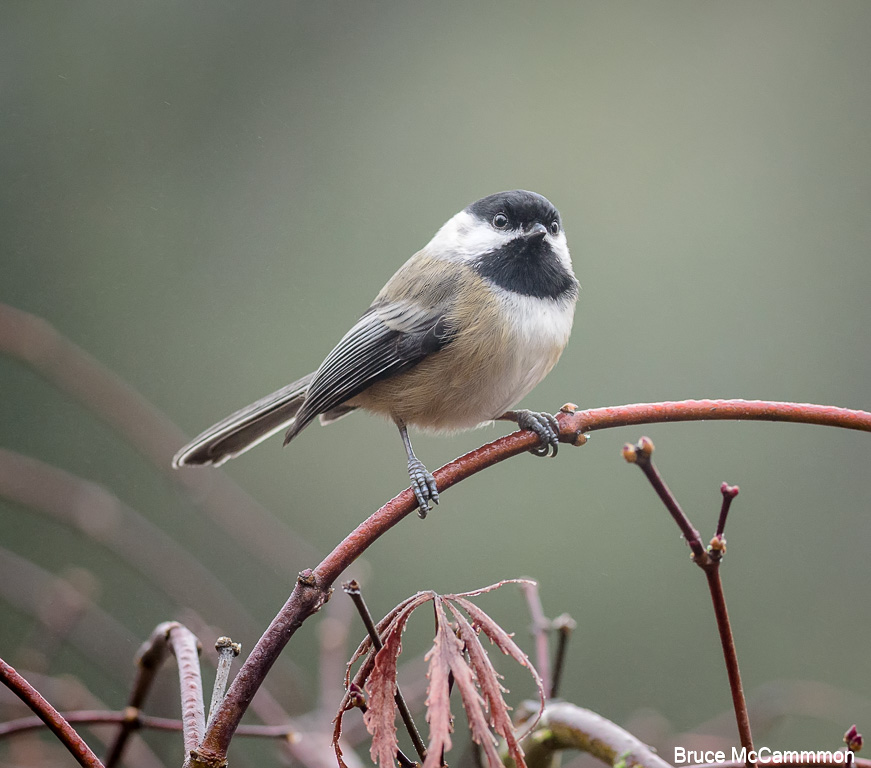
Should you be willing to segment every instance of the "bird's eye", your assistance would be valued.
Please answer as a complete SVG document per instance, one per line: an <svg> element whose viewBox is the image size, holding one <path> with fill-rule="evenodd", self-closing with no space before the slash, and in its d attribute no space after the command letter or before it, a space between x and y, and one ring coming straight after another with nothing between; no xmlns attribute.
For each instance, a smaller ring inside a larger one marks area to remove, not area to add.
<svg viewBox="0 0 871 768"><path fill-rule="evenodd" d="M503 213L498 213L493 217L492 222L493 226L498 229L505 229L508 225L509 221L507 216Z"/></svg>
<svg viewBox="0 0 871 768"><path fill-rule="evenodd" d="M555 236L559 234L560 229L560 225L557 220L553 220L550 224L549 228L550 234Z"/></svg>

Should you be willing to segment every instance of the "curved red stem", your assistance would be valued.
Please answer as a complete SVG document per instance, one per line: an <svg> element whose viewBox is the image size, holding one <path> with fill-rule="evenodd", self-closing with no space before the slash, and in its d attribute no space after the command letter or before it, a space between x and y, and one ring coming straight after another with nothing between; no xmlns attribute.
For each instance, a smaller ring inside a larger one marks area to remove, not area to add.
<svg viewBox="0 0 871 768"><path fill-rule="evenodd" d="M333 584L345 569L375 541L418 507L410 488L388 502L355 529L314 569L302 572L288 601L267 629L236 676L197 753L203 765L220 765L235 731L252 698L281 651L299 626L326 602ZM871 413L828 406L770 401L721 400L690 400L686 401L637 404L577 411L576 406L564 406L559 416L561 442L583 445L585 433L607 428L665 422L700 420L754 420L795 422L832 426L871 432ZM483 446L449 463L434 473L440 492L464 479L508 458L525 452L538 444L538 437L530 431L519 431Z"/></svg>

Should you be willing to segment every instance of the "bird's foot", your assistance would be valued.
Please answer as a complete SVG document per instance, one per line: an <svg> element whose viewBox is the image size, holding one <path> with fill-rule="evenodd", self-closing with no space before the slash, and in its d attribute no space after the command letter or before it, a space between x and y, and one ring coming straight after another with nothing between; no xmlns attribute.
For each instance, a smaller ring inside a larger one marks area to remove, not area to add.
<svg viewBox="0 0 871 768"><path fill-rule="evenodd" d="M533 455L544 457L549 455L556 456L558 451L559 441L559 425L554 415L546 412L536 412L524 409L515 412L518 426L522 429L533 431L540 439L540 446L529 450Z"/></svg>
<svg viewBox="0 0 871 768"><path fill-rule="evenodd" d="M429 501L439 504L439 495L435 479L420 460L415 457L408 460L408 470L412 489L418 504L418 515L421 519L425 518L430 508Z"/></svg>

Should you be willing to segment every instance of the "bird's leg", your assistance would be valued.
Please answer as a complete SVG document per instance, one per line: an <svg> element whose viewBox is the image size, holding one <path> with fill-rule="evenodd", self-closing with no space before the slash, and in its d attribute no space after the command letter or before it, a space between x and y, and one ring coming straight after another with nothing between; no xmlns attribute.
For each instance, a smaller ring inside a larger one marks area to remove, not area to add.
<svg viewBox="0 0 871 768"><path fill-rule="evenodd" d="M540 446L529 450L537 456L557 455L559 442L559 425L556 419L552 414L545 412L537 412L524 409L508 411L497 418L514 422L522 429L533 431L540 438Z"/></svg>
<svg viewBox="0 0 871 768"><path fill-rule="evenodd" d="M439 496L435 479L420 460L415 455L408 434L406 426L401 420L395 419L396 423L403 441L408 458L408 469L412 490L418 503L418 514L421 519L425 518L430 508L429 501L439 504Z"/></svg>

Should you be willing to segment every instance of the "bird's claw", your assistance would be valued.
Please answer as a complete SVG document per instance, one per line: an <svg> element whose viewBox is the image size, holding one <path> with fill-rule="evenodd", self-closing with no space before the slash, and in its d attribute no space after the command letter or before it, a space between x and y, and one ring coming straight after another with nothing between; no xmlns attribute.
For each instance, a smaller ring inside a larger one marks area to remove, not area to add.
<svg viewBox="0 0 871 768"><path fill-rule="evenodd" d="M411 487L418 505L418 515L421 519L425 518L430 508L429 501L439 504L439 495L435 479L418 458L411 458L408 463L408 470L411 483Z"/></svg>
<svg viewBox="0 0 871 768"><path fill-rule="evenodd" d="M559 440L559 425L554 415L546 412L537 412L526 410L517 411L517 423L520 428L532 431L540 438L540 445L529 450L536 456L544 457L549 455L556 456L558 452Z"/></svg>

